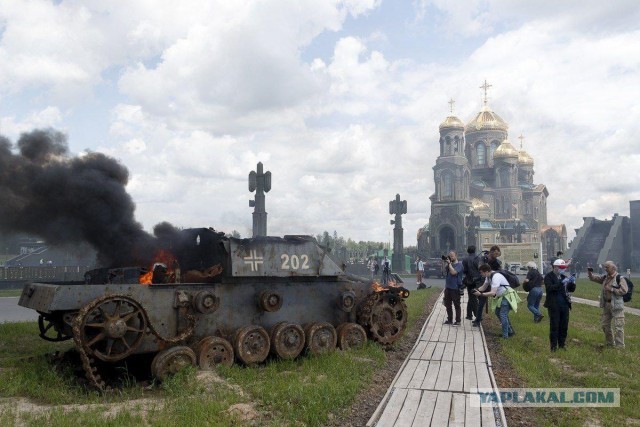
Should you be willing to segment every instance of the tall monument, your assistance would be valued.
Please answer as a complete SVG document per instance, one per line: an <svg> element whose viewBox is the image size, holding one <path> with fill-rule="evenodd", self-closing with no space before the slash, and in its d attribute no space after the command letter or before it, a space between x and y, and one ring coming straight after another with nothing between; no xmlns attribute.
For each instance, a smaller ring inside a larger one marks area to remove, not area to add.
<svg viewBox="0 0 640 427"><path fill-rule="evenodd" d="M394 231L394 237L392 261L392 270L396 272L404 271L405 267L404 264L403 241L402 214L407 214L407 204L406 200L402 201L400 199L400 195L398 193L395 199L389 202L389 214L395 214L395 220L391 220L390 224L395 224Z"/></svg>
<svg viewBox="0 0 640 427"><path fill-rule="evenodd" d="M251 171L249 175L249 191L252 192L256 191L255 200L249 200L249 206L255 208L253 214L253 237L262 236L267 236L267 213L265 210L265 192L269 192L271 188L271 172L269 171L263 174L263 165L260 161L257 165L257 171Z"/></svg>

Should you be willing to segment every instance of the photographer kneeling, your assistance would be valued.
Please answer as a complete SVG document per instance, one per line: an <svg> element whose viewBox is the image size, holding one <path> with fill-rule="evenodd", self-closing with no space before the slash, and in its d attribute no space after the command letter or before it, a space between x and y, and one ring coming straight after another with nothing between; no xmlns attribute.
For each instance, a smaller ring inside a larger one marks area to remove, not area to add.
<svg viewBox="0 0 640 427"><path fill-rule="evenodd" d="M491 301L491 307L500 321L502 326L502 337L506 339L516 334L510 323L508 315L511 308L517 313L517 305L521 300L515 290L511 288L506 278L498 272L492 271L491 267L487 264L482 264L479 268L480 273L485 280L484 284L475 291L476 296L494 297Z"/></svg>

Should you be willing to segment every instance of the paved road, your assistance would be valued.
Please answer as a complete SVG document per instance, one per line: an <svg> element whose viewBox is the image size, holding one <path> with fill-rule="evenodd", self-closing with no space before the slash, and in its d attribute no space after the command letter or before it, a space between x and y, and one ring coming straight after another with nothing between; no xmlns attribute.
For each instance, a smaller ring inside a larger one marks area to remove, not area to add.
<svg viewBox="0 0 640 427"><path fill-rule="evenodd" d="M38 317L38 313L34 310L25 308L17 305L19 297L0 297L0 323L11 322L36 321Z"/></svg>

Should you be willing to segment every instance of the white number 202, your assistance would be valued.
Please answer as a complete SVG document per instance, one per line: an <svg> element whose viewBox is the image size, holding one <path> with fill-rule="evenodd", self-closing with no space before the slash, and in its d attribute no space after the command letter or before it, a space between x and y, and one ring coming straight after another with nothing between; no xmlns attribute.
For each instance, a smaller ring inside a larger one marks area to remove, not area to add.
<svg viewBox="0 0 640 427"><path fill-rule="evenodd" d="M288 270L297 270L301 269L304 270L309 269L309 259L308 255L304 254L299 257L296 255L281 254L281 258L282 262L281 269Z"/></svg>

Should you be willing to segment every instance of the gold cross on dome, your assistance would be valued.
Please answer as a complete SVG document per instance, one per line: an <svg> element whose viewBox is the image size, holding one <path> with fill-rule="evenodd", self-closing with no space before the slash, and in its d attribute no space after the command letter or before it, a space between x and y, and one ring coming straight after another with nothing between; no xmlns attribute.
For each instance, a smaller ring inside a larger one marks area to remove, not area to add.
<svg viewBox="0 0 640 427"><path fill-rule="evenodd" d="M523 145L523 141L525 138L522 134L517 138L520 139L520 148L522 151Z"/></svg>
<svg viewBox="0 0 640 427"><path fill-rule="evenodd" d="M450 106L450 112L453 113L453 107L455 103L454 99L452 97L448 102L448 103Z"/></svg>
<svg viewBox="0 0 640 427"><path fill-rule="evenodd" d="M485 78L484 84L479 88L484 89L484 105L487 105L488 100L487 95L487 89L493 86L489 84L488 84L486 80Z"/></svg>

